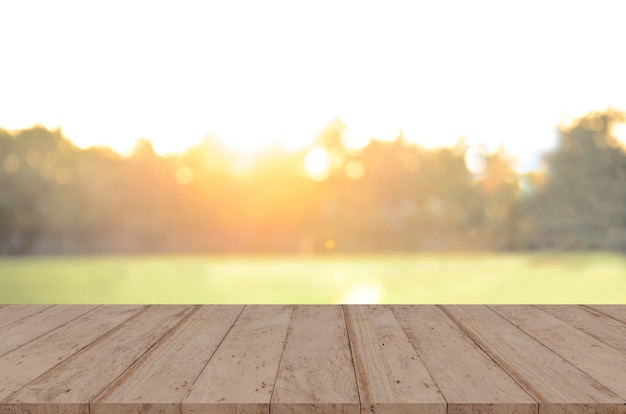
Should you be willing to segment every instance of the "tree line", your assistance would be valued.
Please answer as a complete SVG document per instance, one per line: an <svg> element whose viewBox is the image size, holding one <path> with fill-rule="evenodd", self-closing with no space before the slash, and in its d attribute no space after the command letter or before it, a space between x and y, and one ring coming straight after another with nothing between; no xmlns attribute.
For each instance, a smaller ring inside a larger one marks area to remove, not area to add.
<svg viewBox="0 0 626 414"><path fill-rule="evenodd" d="M342 135L345 126L336 118L322 130L313 145L325 155L324 177L312 177L309 159L312 147L292 154L276 149L251 159L243 159L225 149L209 137L183 153L164 157L156 154L148 140L140 141L132 155L124 157L106 148L79 149L58 131L37 126L19 131L0 131L0 254L174 253L269 252L292 253L339 252L393 252L479 250L566 250L597 249L626 251L626 149L614 135L615 127L626 122L625 113L610 109L586 114L566 127L560 126L558 148L544 155L545 170L518 175L503 149L486 154L467 146L462 138L451 148L426 149L404 141L402 135L390 142L373 140L358 152L344 145Z"/></svg>

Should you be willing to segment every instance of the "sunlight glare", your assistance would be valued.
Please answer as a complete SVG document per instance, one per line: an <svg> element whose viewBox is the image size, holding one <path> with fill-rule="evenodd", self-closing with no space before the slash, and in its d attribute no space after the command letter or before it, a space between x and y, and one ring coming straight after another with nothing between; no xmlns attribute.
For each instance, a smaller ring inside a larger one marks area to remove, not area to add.
<svg viewBox="0 0 626 414"><path fill-rule="evenodd" d="M576 116L569 111L565 110L562 114L560 119L558 123L558 127L566 130L572 127L576 118Z"/></svg>
<svg viewBox="0 0 626 414"><path fill-rule="evenodd" d="M302 150L310 146L314 141L313 134L310 135L306 134L287 134L282 141L282 145L285 150L289 152L297 152Z"/></svg>
<svg viewBox="0 0 626 414"><path fill-rule="evenodd" d="M376 304L380 303L383 292L382 288L377 285L360 285L351 290L344 298L341 303L348 304Z"/></svg>
<svg viewBox="0 0 626 414"><path fill-rule="evenodd" d="M239 127L231 127L229 133L215 133L214 135L219 142L227 149L241 156L251 156L256 155L270 148L277 140L268 137L260 135L260 132L252 127L247 128Z"/></svg>
<svg viewBox="0 0 626 414"><path fill-rule="evenodd" d="M475 175L482 174L485 170L487 166L486 155L483 149L477 146L474 146L467 149L464 156L465 162L466 167L469 172Z"/></svg>
<svg viewBox="0 0 626 414"><path fill-rule="evenodd" d="M371 140L371 135L366 130L362 128L358 128L348 125L342 135L342 140L347 149L349 153L353 153L355 154L359 152L369 144Z"/></svg>
<svg viewBox="0 0 626 414"><path fill-rule="evenodd" d="M460 2L454 6L463 12L449 17L446 4L399 1L389 8L349 1L338 6L330 1L303 8L282 1L254 6L254 13L242 16L239 3L188 1L183 8L162 3L110 1L106 7L91 8L76 0L62 0L59 4L38 2L35 16L30 2L0 2L0 15L12 17L0 24L0 38L13 40L2 45L2 58L15 64L5 65L0 84L4 99L0 101L1 127L11 129L27 128L36 123L52 129L60 125L65 135L81 148L106 145L125 155L131 154L136 138L149 138L159 156L182 151L198 143L209 129L222 135L218 139L236 152L257 153L279 143L291 151L304 150L332 116L338 116L347 124L345 143L349 150L362 149L372 137L393 141L402 128L407 141L430 147L454 144L462 133L468 132L472 144L504 139L533 156L553 134L553 128L563 108L570 108L573 115L600 106L626 107L626 93L620 49L624 31L620 13L607 13L603 7L588 7L560 1L549 6L537 1L524 8L524 17L541 16L531 32L524 32L523 20L499 7L494 12L499 18ZM567 58L583 50L594 51L572 66ZM62 62L62 65L48 65L40 72L41 62ZM520 33L525 33L525 48L519 50ZM578 19L589 24L588 30L579 30ZM516 144L517 135L523 136L524 148ZM494 44L502 49L500 54L491 53ZM603 65L598 65L596 56L604 56ZM566 9L569 19L560 19ZM495 40L490 33L500 33Z"/></svg>
<svg viewBox="0 0 626 414"><path fill-rule="evenodd" d="M331 160L327 151L323 147L315 146L308 152L304 162L306 170L310 174L311 178L317 181L323 181L330 175L331 165Z"/></svg>
<svg viewBox="0 0 626 414"><path fill-rule="evenodd" d="M282 127L282 133L279 135L282 146L282 148L288 152L293 153L301 151L311 147L314 143L316 137L326 121L322 115L318 116L313 115L308 119L302 114L296 113L290 113L290 119L288 123Z"/></svg>
<svg viewBox="0 0 626 414"><path fill-rule="evenodd" d="M622 147L626 148L626 123L615 123L612 127L611 134L618 140Z"/></svg>

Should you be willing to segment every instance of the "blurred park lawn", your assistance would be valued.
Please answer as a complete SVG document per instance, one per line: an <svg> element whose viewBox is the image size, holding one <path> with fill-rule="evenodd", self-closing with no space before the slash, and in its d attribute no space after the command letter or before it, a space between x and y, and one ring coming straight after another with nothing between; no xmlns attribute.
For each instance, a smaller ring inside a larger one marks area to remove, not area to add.
<svg viewBox="0 0 626 414"><path fill-rule="evenodd" d="M262 256L242 255L209 256L195 255L144 256L51 256L5 257L0 260L0 303L261 303L581 303L613 303L626 304L626 257L607 253L570 253L566 254L444 254L386 255Z"/></svg>

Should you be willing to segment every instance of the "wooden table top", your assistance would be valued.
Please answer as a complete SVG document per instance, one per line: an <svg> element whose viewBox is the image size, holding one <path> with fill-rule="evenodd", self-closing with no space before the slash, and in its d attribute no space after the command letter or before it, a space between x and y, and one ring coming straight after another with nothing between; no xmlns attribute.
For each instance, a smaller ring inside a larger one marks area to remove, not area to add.
<svg viewBox="0 0 626 414"><path fill-rule="evenodd" d="M339 414L455 414L459 413L564 414L626 414L626 305L575 306L571 305L455 305L445 306L423 305L100 305L0 305L0 414L135 414L140 413L185 414L215 413L236 414L334 413Z"/></svg>

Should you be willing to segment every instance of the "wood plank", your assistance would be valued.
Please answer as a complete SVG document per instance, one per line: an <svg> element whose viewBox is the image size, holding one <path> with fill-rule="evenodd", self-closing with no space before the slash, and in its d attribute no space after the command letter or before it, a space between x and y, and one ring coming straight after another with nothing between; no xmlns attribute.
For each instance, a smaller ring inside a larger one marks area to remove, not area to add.
<svg viewBox="0 0 626 414"><path fill-rule="evenodd" d="M485 414L537 414L537 402L531 397L438 307L425 305L427 306L391 306L392 310L443 394L448 404L448 414L480 413Z"/></svg>
<svg viewBox="0 0 626 414"><path fill-rule="evenodd" d="M61 412L65 414L88 414L90 402L136 361L171 329L195 308L191 306L158 305L148 307L126 321L80 352L66 360L2 402L0 406L0 414L49 414Z"/></svg>
<svg viewBox="0 0 626 414"><path fill-rule="evenodd" d="M626 354L626 324L621 323L591 308L583 306L563 305L544 305L539 307L546 312L554 316L587 334Z"/></svg>
<svg viewBox="0 0 626 414"><path fill-rule="evenodd" d="M96 414L169 413L176 414L180 413L180 403L187 394L190 388L244 308L243 305L202 306L173 329L118 379L90 403L90 413Z"/></svg>
<svg viewBox="0 0 626 414"><path fill-rule="evenodd" d="M103 335L140 311L143 306L130 306L111 305L98 308L72 321L5 355L0 358L0 402L4 399L71 356L75 354Z"/></svg>
<svg viewBox="0 0 626 414"><path fill-rule="evenodd" d="M0 328L27 317L36 314L45 310L52 307L54 305L4 305L0 310Z"/></svg>
<svg viewBox="0 0 626 414"><path fill-rule="evenodd" d="M194 384L190 392L181 405L183 414L197 414L210 412L214 414L240 413L262 413L269 414L269 405L292 312L294 306L274 305L248 305Z"/></svg>
<svg viewBox="0 0 626 414"><path fill-rule="evenodd" d="M603 385L620 396L626 403L626 355L578 329L534 306L508 306L493 306L494 310L524 331Z"/></svg>
<svg viewBox="0 0 626 414"><path fill-rule="evenodd" d="M583 305L596 311L604 314L610 317L619 322L626 324L626 305Z"/></svg>
<svg viewBox="0 0 626 414"><path fill-rule="evenodd" d="M302 305L295 307L290 324L274 390L270 405L271 414L327 413L346 414L358 414L360 409L356 379L351 356L345 318L342 305Z"/></svg>
<svg viewBox="0 0 626 414"><path fill-rule="evenodd" d="M626 413L626 406L620 397L521 330L492 310L485 306L469 305L446 305L441 308L503 368L539 403L539 414L571 413L606 414Z"/></svg>
<svg viewBox="0 0 626 414"><path fill-rule="evenodd" d="M361 406L361 414L399 414L417 412L424 414L446 414L446 403L439 390L399 323L388 306L368 305L344 307L356 374Z"/></svg>
<svg viewBox="0 0 626 414"><path fill-rule="evenodd" d="M13 350L67 323L96 308L96 305L70 305L68 306L54 306L46 309L39 313L25 317L1 328L0 329L0 356L4 355Z"/></svg>

